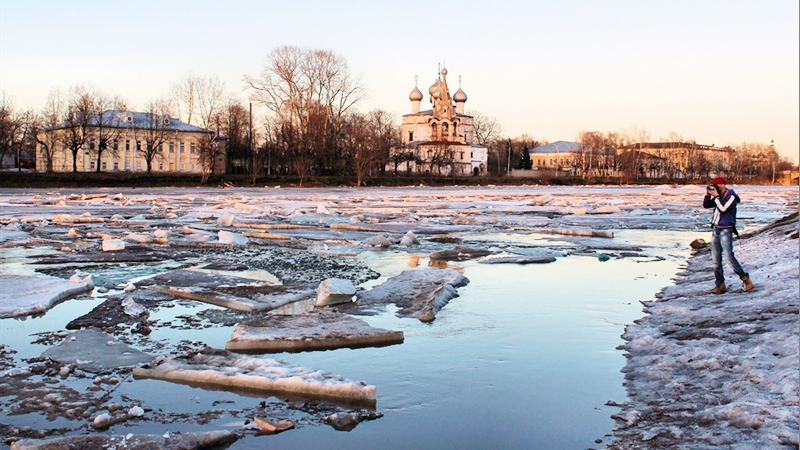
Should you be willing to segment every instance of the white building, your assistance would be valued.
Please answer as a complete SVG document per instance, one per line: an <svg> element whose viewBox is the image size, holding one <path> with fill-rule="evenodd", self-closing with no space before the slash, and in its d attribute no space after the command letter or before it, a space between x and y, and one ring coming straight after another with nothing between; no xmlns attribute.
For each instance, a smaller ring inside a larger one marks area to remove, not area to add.
<svg viewBox="0 0 800 450"><path fill-rule="evenodd" d="M411 113L403 116L401 128L401 147L392 149L386 171L394 173L427 174L451 176L485 175L488 158L488 149L473 143L474 128L473 117L464 113L464 106L468 96L460 89L451 97L446 78L448 70L443 68L429 91L432 109L420 112L420 103L423 99L423 95L416 86L409 96L411 103Z"/></svg>

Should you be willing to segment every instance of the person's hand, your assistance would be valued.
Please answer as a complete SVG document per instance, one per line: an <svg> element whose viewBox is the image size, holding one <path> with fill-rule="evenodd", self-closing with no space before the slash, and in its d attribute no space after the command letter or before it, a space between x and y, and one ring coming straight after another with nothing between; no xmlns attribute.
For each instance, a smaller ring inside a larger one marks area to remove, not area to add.
<svg viewBox="0 0 800 450"><path fill-rule="evenodd" d="M713 186L707 186L706 191L707 195L709 195L713 197L716 197L717 195L717 191L715 187Z"/></svg>

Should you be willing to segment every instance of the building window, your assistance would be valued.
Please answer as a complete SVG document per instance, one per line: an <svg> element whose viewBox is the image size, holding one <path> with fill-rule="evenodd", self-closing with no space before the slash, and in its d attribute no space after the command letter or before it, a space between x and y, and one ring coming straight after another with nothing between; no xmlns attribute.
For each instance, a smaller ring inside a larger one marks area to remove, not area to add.
<svg viewBox="0 0 800 450"><path fill-rule="evenodd" d="M125 165L125 170L128 171L130 170L130 160L129 162L126 158Z"/></svg>
<svg viewBox="0 0 800 450"><path fill-rule="evenodd" d="M185 149L184 142L182 141L180 141L179 146L179 151L182 155L183 154Z"/></svg>
<svg viewBox="0 0 800 450"><path fill-rule="evenodd" d="M94 169L95 167L95 163L94 161L90 161L89 167L91 168L89 169Z"/></svg>
<svg viewBox="0 0 800 450"><path fill-rule="evenodd" d="M90 150L94 150L95 148L95 142L94 138L93 138L89 140L89 148Z"/></svg>
<svg viewBox="0 0 800 450"><path fill-rule="evenodd" d="M413 132L409 132L408 137L409 142L413 142Z"/></svg>
<svg viewBox="0 0 800 450"><path fill-rule="evenodd" d="M136 143L136 149L137 151L141 151L141 140L137 140Z"/></svg>
<svg viewBox="0 0 800 450"><path fill-rule="evenodd" d="M464 159L464 152L462 151L463 152L459 152L459 159L463 161Z"/></svg>
<svg viewBox="0 0 800 450"><path fill-rule="evenodd" d="M136 163L136 169L137 171L141 171L142 170L142 166L141 161L137 160Z"/></svg>
<svg viewBox="0 0 800 450"><path fill-rule="evenodd" d="M114 139L113 142L112 147L115 151L118 150L118 139Z"/></svg>
<svg viewBox="0 0 800 450"><path fill-rule="evenodd" d="M163 171L163 163L159 163L159 170L162 171Z"/></svg>
<svg viewBox="0 0 800 450"><path fill-rule="evenodd" d="M126 139L125 148L126 151L130 151L130 140L128 139Z"/></svg>
<svg viewBox="0 0 800 450"><path fill-rule="evenodd" d="M115 161L113 165L113 167L114 171L118 171L119 169L119 163Z"/></svg>
<svg viewBox="0 0 800 450"><path fill-rule="evenodd" d="M174 153L174 141L170 141L169 144L169 153Z"/></svg>
<svg viewBox="0 0 800 450"><path fill-rule="evenodd" d="M190 152L191 154L195 154L196 152L196 146L194 141L193 140L190 144Z"/></svg>
<svg viewBox="0 0 800 450"><path fill-rule="evenodd" d="M101 167L103 171L107 170L107 162L103 161L102 163L101 161Z"/></svg>

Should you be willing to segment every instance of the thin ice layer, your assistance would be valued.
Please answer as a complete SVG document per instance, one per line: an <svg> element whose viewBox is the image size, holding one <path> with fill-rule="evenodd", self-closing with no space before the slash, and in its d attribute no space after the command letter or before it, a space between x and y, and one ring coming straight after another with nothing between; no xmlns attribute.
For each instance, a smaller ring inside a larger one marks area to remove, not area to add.
<svg viewBox="0 0 800 450"><path fill-rule="evenodd" d="M356 382L331 373L301 367L285 363L272 359L243 356L225 351L209 350L185 358L167 358L153 368L135 368L133 373L136 378L149 378L188 384L196 384L222 388L252 390L279 393L299 394L372 404L376 403L376 387L362 381Z"/></svg>

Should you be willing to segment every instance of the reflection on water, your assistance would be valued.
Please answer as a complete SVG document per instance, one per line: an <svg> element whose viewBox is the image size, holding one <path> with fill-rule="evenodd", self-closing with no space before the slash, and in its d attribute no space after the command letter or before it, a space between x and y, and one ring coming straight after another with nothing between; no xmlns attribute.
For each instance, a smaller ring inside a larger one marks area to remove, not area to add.
<svg viewBox="0 0 800 450"><path fill-rule="evenodd" d="M625 400L621 369L626 361L618 349L624 325L641 316L640 300L647 300L669 283L689 253L688 242L702 234L686 232L620 231L613 242L644 246L641 257L614 258L604 263L595 256L561 256L552 264L482 264L478 261L432 262L425 255L386 251L361 254L358 259L383 275L359 287L367 289L401 272L441 264L461 271L471 281L430 323L397 318L393 306L377 316L361 317L374 326L404 331L405 343L397 346L269 355L293 364L325 370L378 386L378 410L386 415L381 419L363 423L350 433L338 432L327 426L307 426L275 436L241 439L231 449L364 448L400 449L423 448L583 449L601 446L594 442L612 431L614 409L604 403ZM116 394L142 399L147 407L191 414L216 408L219 402L231 402L231 409L255 406L261 399L149 380L122 383ZM0 321L0 340L19 351L18 358L36 356L46 348L29 343L31 333L63 329L68 320L91 310L99 300L82 300L63 303L42 318ZM154 328L152 341L196 340L223 349L234 327L215 326L201 329ZM227 415L202 426L181 424L127 424L120 432L151 432L209 430L242 425ZM151 317L163 323L213 307L192 302L176 302L172 308L160 308ZM517 236L517 245L575 245L569 240L551 236L551 241Z"/></svg>

